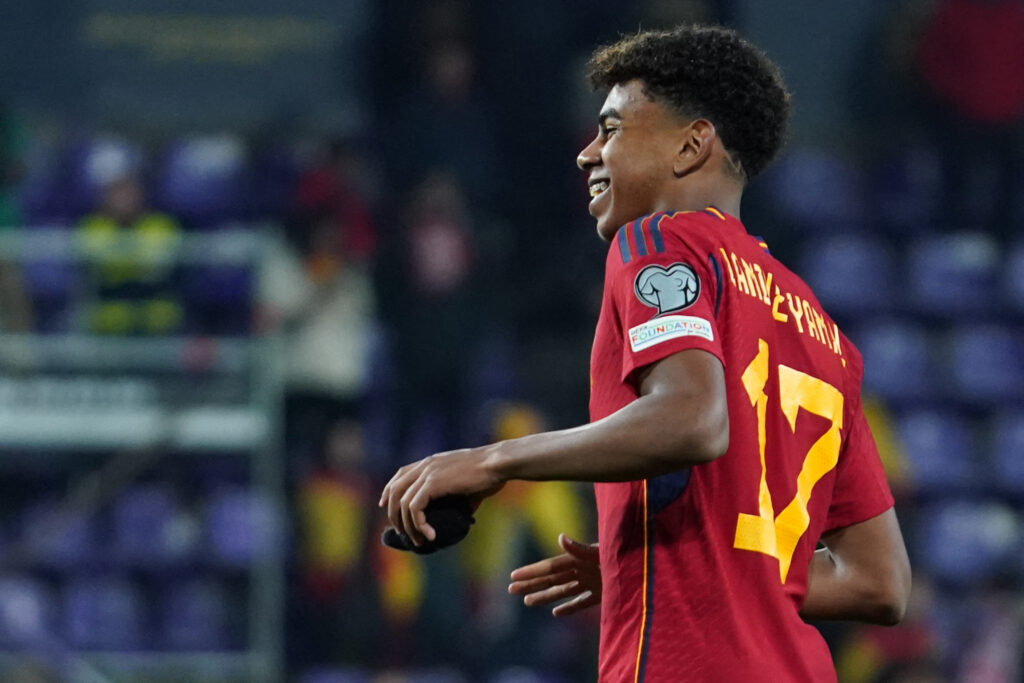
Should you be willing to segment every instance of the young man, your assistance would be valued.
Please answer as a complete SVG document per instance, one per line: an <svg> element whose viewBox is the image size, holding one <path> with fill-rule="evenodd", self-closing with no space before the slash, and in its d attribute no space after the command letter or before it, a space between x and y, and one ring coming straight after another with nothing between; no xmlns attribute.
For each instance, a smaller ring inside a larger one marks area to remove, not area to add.
<svg viewBox="0 0 1024 683"><path fill-rule="evenodd" d="M910 588L909 564L877 453L860 405L861 358L801 280L768 254L764 243L749 235L738 218L744 184L768 163L780 147L789 104L779 73L763 54L729 30L683 26L671 32L643 32L594 53L591 84L608 91L596 138L579 154L578 165L587 173L598 232L609 243L604 298L592 354L591 424L433 456L397 471L380 498L392 523L420 543L435 537L422 512L428 501L448 493L467 494L480 501L510 479L596 481L599 547L561 540L567 554L516 570L510 590L532 605L572 599L554 610L558 616L601 602L600 679L601 683L703 681L835 681L827 644L804 619L847 619L892 624L901 620Z"/></svg>

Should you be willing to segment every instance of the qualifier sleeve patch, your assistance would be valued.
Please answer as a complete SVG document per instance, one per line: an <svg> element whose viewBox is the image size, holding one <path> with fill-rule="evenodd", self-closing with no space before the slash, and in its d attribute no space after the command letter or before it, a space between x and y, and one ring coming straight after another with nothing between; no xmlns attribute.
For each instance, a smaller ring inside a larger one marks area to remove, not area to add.
<svg viewBox="0 0 1024 683"><path fill-rule="evenodd" d="M700 293L700 280L693 268L687 264L678 262L665 267L658 265L650 265L639 271L634 282L634 292L638 299L646 305L657 309L659 315L689 307L697 301Z"/></svg>
<svg viewBox="0 0 1024 683"><path fill-rule="evenodd" d="M695 336L714 342L714 335L711 323L704 319L692 316L678 315L669 315L660 317L633 327L629 331L629 339L632 352L638 352L666 341L682 337Z"/></svg>

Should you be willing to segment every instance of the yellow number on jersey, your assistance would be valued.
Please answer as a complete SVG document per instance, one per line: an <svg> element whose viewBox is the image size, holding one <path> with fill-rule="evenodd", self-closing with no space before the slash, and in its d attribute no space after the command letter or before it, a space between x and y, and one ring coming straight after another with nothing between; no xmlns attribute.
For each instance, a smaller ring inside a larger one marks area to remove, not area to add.
<svg viewBox="0 0 1024 683"><path fill-rule="evenodd" d="M835 387L817 378L784 365L778 365L780 407L794 434L800 407L830 421L829 429L807 450L797 481L797 494L776 517L772 497L767 484L765 453L767 438L767 416L768 397L765 392L769 371L769 348L767 342L760 340L758 353L742 374L741 379L757 415L758 427L758 441L761 469L757 515L739 513L737 521L734 548L763 553L779 560L780 580L785 583L797 543L808 527L810 521L807 506L814 485L838 463L841 441L840 432L843 422L843 396Z"/></svg>

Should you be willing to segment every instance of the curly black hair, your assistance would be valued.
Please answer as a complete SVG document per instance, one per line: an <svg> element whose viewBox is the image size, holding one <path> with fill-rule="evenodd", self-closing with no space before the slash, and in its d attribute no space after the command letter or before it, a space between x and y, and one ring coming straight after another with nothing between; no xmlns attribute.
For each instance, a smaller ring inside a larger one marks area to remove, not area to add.
<svg viewBox="0 0 1024 683"><path fill-rule="evenodd" d="M768 165L782 146L790 107L790 97L778 68L762 51L729 29L704 26L681 26L669 31L644 31L597 49L590 59L588 79L595 90L606 90L635 79L642 81L645 93L650 97L667 103L680 114L689 118L706 118L714 125L727 151L740 165L747 179L754 177Z"/></svg>

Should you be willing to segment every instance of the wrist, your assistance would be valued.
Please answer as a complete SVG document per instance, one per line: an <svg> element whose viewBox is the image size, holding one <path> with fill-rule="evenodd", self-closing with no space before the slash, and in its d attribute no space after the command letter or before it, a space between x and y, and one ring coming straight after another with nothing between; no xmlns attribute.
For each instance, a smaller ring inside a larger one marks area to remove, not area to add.
<svg viewBox="0 0 1024 683"><path fill-rule="evenodd" d="M484 468L497 484L503 484L513 479L523 478L517 470L514 454L516 440L507 440L485 446L483 464Z"/></svg>

